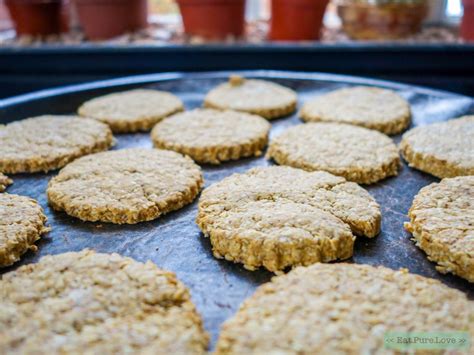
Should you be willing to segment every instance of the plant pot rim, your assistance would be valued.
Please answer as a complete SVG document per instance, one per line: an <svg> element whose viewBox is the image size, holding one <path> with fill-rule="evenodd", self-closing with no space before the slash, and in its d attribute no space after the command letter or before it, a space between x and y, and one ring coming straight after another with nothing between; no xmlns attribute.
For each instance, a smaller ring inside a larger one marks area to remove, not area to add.
<svg viewBox="0 0 474 355"><path fill-rule="evenodd" d="M345 9L349 8L366 9L383 9L383 5L380 6L367 3L343 4L342 3L337 5L337 8ZM393 6L398 5L402 6L405 8L429 8L429 5L426 3L414 3L412 4L396 4Z"/></svg>
<svg viewBox="0 0 474 355"><path fill-rule="evenodd" d="M105 4L109 4L128 3L134 2L137 0L72 0L77 4L81 4L79 5L86 4L92 4L96 5Z"/></svg>
<svg viewBox="0 0 474 355"><path fill-rule="evenodd" d="M326 4L331 0L272 0L273 3L286 3L287 5L306 6L310 6Z"/></svg>
<svg viewBox="0 0 474 355"><path fill-rule="evenodd" d="M178 4L187 5L193 5L212 4L227 4L232 3L245 2L245 0L176 0Z"/></svg>
<svg viewBox="0 0 474 355"><path fill-rule="evenodd" d="M5 4L16 4L14 3L21 4L43 4L56 3L60 3L63 1L61 0L4 0Z"/></svg>

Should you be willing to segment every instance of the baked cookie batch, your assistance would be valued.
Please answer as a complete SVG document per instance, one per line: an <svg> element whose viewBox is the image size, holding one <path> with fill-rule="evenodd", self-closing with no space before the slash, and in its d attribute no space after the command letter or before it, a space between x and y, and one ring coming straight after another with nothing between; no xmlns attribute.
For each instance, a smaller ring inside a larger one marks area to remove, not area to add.
<svg viewBox="0 0 474 355"><path fill-rule="evenodd" d="M474 115L411 129L403 135L399 149L388 135L401 133L411 125L410 103L391 90L367 87L342 88L306 101L299 114L304 123L289 128L269 141L270 120L289 115L297 109L297 93L274 82L231 76L229 80L209 92L201 108L186 112L181 99L167 92L139 89L93 98L79 107L77 116L39 116L0 126L0 210L0 267L12 265L28 250L37 250L35 242L50 230L42 207L33 199L3 192L13 181L4 174L45 172L61 169L48 183L46 194L52 208L84 221L131 224L152 220L193 202L205 186L200 164L215 164L263 154L268 144L267 158L282 166L257 167L228 177L204 189L199 199L196 222L205 237L209 237L214 257L241 264L250 271L262 267L280 276L261 286L222 327L215 354L252 354L377 353L383 350L385 331L464 331L474 336L474 303L460 292L431 279L382 267L327 262L349 259L359 238L373 238L379 234L382 216L379 204L360 184L371 184L396 175L401 167L399 150L409 166L441 178L440 182L425 187L415 196L405 228L441 273L453 273L474 283ZM80 354L85 353L206 354L209 339L186 287L170 272L114 254L102 254L87 250L43 257L37 264L24 265L0 278L0 353ZM106 151L116 143L112 134L150 131L154 149L137 148Z"/></svg>

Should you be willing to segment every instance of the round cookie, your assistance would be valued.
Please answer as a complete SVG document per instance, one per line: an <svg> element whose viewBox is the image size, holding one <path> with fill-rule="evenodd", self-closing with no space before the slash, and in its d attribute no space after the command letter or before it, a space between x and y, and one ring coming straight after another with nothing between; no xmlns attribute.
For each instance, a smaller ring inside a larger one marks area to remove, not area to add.
<svg viewBox="0 0 474 355"><path fill-rule="evenodd" d="M406 270L395 271L384 267L339 263L335 264L317 264L307 267L300 267L283 276L274 277L272 281L259 287L252 297L245 301L235 316L224 323L216 348L216 355L231 354L387 354L393 352L384 345L384 336L390 337L390 332L468 332L472 339L474 335L474 302L468 300L462 292L448 287L436 280L411 274Z"/></svg>
<svg viewBox="0 0 474 355"><path fill-rule="evenodd" d="M0 174L0 192L1 192L5 191L7 187L13 183L13 181L9 178L3 174L1 172Z"/></svg>
<svg viewBox="0 0 474 355"><path fill-rule="evenodd" d="M440 183L435 183L421 189L414 199L412 206L409 211L410 222L405 224L405 228L412 233L418 247L427 253L428 259L439 264L436 268L440 273L453 273L474 283L474 176L459 177L443 179Z"/></svg>
<svg viewBox="0 0 474 355"><path fill-rule="evenodd" d="M170 93L162 91L141 89L110 94L92 99L84 103L79 107L78 112L79 116L90 117L99 120L109 125L113 132L121 133L143 131L148 131L158 122L166 117L184 109L182 101L177 97Z"/></svg>
<svg viewBox="0 0 474 355"><path fill-rule="evenodd" d="M400 160L397 147L389 137L377 131L351 125L332 123L309 123L289 128L280 135L271 141L267 154L267 158L273 158L278 164L291 166L309 171L323 170L361 184L371 184L390 176L397 175L400 164Z"/></svg>
<svg viewBox="0 0 474 355"><path fill-rule="evenodd" d="M386 89L371 87L354 87L340 89L317 97L307 102L303 107L300 113L301 118L307 122L315 122L324 121L353 124L380 131L390 135L399 133L406 129L410 124L411 118L411 111L409 103L404 99L393 91Z"/></svg>
<svg viewBox="0 0 474 355"><path fill-rule="evenodd" d="M189 156L197 162L202 163L218 164L222 162L252 156L260 156L267 143L270 125L266 120L258 116L236 111L222 111L210 109L198 109L177 114L170 117L157 124L153 129L151 135L155 148L170 149Z"/></svg>
<svg viewBox="0 0 474 355"><path fill-rule="evenodd" d="M42 235L50 230L46 225L47 219L40 205L34 200L28 197L5 193L0 194L0 267L9 266L19 260L21 255L30 250L36 251L37 247L33 244L42 237Z"/></svg>
<svg viewBox="0 0 474 355"><path fill-rule="evenodd" d="M234 75L229 78L229 82L220 85L210 91L205 98L204 106L219 109L228 109L247 112L259 115L268 119L272 119L285 116L292 113L296 110L297 100L297 95L293 90L275 83L263 80L251 79L245 79L239 76Z"/></svg>
<svg viewBox="0 0 474 355"><path fill-rule="evenodd" d="M135 148L100 153L84 157L73 162L60 171L58 175L50 180L47 191L49 203L56 210L64 211L68 214L85 221L99 221L120 224L132 224L155 219L168 212L176 210L192 202L203 186L203 180L201 170L191 159L171 151Z"/></svg>
<svg viewBox="0 0 474 355"><path fill-rule="evenodd" d="M205 354L208 342L208 337L186 287L170 272L159 269L151 261L144 264L116 254L97 254L90 250L43 257L37 264L26 265L4 275L0 283L0 354L133 354Z"/></svg>
<svg viewBox="0 0 474 355"><path fill-rule="evenodd" d="M58 116L46 115L13 122L5 126L0 126L0 171L13 174L20 173L46 172L60 168L78 157L108 149L115 143L112 133L108 126L92 119L88 119L71 116Z"/></svg>
<svg viewBox="0 0 474 355"><path fill-rule="evenodd" d="M404 158L410 166L433 175L439 178L452 177L464 175L474 175L474 115L472 116L466 116L445 122L417 127L404 134L400 146L400 150Z"/></svg>
<svg viewBox="0 0 474 355"><path fill-rule="evenodd" d="M198 215L196 222L206 237L210 237L214 256L243 264L248 270L254 270L262 266L273 272L280 272L289 267L352 257L354 238L354 234L369 237L375 237L380 231L381 212L378 205L368 192L356 184L325 172L307 172L299 169L276 167L254 168L243 174L235 174L205 189L199 201Z"/></svg>

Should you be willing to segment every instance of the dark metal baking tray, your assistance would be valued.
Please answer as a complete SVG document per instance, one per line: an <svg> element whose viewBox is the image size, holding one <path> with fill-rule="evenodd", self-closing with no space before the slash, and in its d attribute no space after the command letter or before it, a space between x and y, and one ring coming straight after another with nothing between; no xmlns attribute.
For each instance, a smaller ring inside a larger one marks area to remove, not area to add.
<svg viewBox="0 0 474 355"><path fill-rule="evenodd" d="M253 293L256 287L269 280L273 274L262 270L254 272L246 271L241 265L215 259L212 255L209 240L204 238L194 222L197 210L197 202L155 221L132 225L115 225L100 223L86 223L62 213L54 212L48 207L45 192L49 180L56 172L47 174L13 175L14 183L7 192L27 195L37 199L45 210L53 230L38 243L38 253L27 253L20 263L2 272L11 270L23 264L34 262L44 255L92 248L100 252L115 252L142 261L151 260L160 267L174 271L191 290L193 298L215 343L221 323L235 312L242 301ZM371 240L362 238L357 239L353 257L349 262L383 265L395 269L404 267L415 273L438 279L450 286L465 292L470 298L474 298L474 288L467 281L452 275L441 275L435 269L435 265L427 260L423 252L416 247L403 227L412 199L421 187L436 181L434 177L409 168L405 164L398 177L388 179L367 188L380 204L383 215L382 231L379 236ZM57 114L72 113L83 101L102 94L137 87L149 87L173 92L183 99L188 109L200 106L205 93L228 77L228 72L208 73L170 73L127 78L48 90L0 101L0 122L5 123L30 116L51 113ZM311 96L349 85L373 85L396 90L411 102L413 110L413 125L423 125L474 112L474 101L470 98L445 92L393 83L350 77L324 74L265 71L248 71L241 74L248 77L265 78L293 88L299 93L299 106ZM243 172L252 167L272 164L263 158L247 159L215 167L204 166L204 175L207 186L235 172ZM117 149L134 146L151 147L149 134L117 134ZM271 137L289 126L301 123L295 114L272 122Z"/></svg>

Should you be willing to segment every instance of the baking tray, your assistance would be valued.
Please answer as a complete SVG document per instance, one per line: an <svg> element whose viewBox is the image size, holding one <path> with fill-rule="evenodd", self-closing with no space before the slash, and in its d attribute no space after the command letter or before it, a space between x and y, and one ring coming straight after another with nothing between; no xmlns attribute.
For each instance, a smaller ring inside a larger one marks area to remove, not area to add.
<svg viewBox="0 0 474 355"><path fill-rule="evenodd" d="M54 212L48 207L45 192L49 180L56 172L47 174L13 175L14 183L7 192L31 196L38 200L47 214L52 231L39 241L37 253L28 252L19 263L1 272L6 272L26 263L36 262L41 256L91 248L99 252L114 252L142 261L151 260L160 267L176 272L179 278L190 288L194 302L204 319L205 327L212 336L212 347L217 339L221 323L235 313L242 301L251 295L258 286L270 280L272 274L263 270L253 272L245 270L241 265L213 258L209 240L204 238L194 222L197 211L197 201L186 207L156 220L135 225L118 225L82 222L63 213ZM382 265L395 269L404 267L415 273L438 279L449 286L464 291L470 298L474 298L474 288L467 281L452 275L441 275L435 269L435 265L427 260L423 252L416 247L403 227L407 212L414 196L420 188L438 180L431 176L409 168L404 164L398 177L388 179L367 188L380 204L383 218L381 234L373 239L357 238L353 258L348 262ZM74 112L80 103L95 96L136 87L147 87L173 92L183 100L187 109L199 107L206 92L228 78L229 72L212 72L208 73L170 73L133 77L47 90L0 101L0 122L5 123L30 116L50 113L63 114ZM360 78L325 74L266 71L248 71L239 73L247 77L269 79L298 91L300 105L311 96L350 85L372 85L396 90L412 104L414 126L436 122L474 112L474 101L470 98L445 92L393 83ZM203 166L206 187L235 172L243 172L252 167L271 165L262 157L214 166ZM148 133L116 135L117 141L116 149L139 146L152 148ZM272 122L272 137L288 127L301 123L296 114ZM396 136L394 141L399 142L401 136Z"/></svg>

